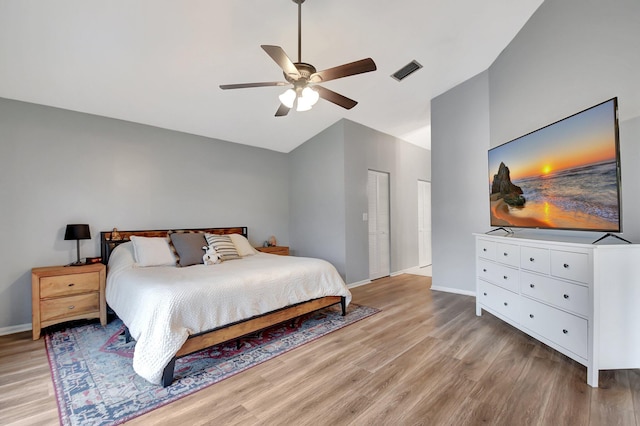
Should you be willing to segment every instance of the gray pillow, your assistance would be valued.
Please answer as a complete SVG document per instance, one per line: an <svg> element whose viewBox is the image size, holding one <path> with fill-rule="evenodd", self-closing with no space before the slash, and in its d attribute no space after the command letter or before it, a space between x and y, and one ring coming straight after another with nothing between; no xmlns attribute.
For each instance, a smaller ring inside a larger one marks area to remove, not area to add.
<svg viewBox="0 0 640 426"><path fill-rule="evenodd" d="M204 252L202 247L208 245L203 233L174 232L169 234L172 245L177 255L177 265L183 267L198 264L203 264L203 258Z"/></svg>

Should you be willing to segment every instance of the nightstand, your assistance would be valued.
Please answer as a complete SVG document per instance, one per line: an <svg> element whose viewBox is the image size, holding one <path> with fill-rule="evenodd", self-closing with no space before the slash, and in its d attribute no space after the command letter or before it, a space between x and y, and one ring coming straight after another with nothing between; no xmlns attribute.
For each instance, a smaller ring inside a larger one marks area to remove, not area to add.
<svg viewBox="0 0 640 426"><path fill-rule="evenodd" d="M32 269L32 318L33 340L39 340L42 328L63 322L80 319L100 318L100 322L104 326L107 322L105 292L106 267L102 263L77 266L62 266L40 267Z"/></svg>
<svg viewBox="0 0 640 426"><path fill-rule="evenodd" d="M271 246L267 247L256 247L256 251L257 250L261 252L280 255L288 256L289 254L289 247L287 246Z"/></svg>

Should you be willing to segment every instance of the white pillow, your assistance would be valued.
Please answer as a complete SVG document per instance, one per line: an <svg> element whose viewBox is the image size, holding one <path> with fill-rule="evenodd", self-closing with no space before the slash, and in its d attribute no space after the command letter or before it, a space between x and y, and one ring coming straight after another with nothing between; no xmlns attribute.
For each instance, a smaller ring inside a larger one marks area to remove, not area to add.
<svg viewBox="0 0 640 426"><path fill-rule="evenodd" d="M256 254L258 252L251 245L247 239L243 235L237 234L229 234L230 237L239 255L242 257Z"/></svg>
<svg viewBox="0 0 640 426"><path fill-rule="evenodd" d="M131 236L130 239L133 244L135 258L138 265L142 267L153 266L176 266L176 259L172 251L166 238L162 237L149 237Z"/></svg>

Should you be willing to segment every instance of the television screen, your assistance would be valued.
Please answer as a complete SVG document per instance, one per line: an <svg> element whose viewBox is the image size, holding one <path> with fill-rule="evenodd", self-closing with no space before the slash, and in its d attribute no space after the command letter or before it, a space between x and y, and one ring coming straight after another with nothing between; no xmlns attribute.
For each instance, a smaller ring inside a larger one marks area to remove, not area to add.
<svg viewBox="0 0 640 426"><path fill-rule="evenodd" d="M621 232L620 174L617 111L617 98L613 98L562 120L489 150L489 173L491 226L502 227L537 228L610 232Z"/></svg>

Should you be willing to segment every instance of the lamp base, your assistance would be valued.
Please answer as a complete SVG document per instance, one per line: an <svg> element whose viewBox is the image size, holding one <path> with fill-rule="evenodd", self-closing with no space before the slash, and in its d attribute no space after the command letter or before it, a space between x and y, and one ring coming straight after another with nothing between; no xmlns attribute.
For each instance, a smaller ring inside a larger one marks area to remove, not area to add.
<svg viewBox="0 0 640 426"><path fill-rule="evenodd" d="M86 265L86 263L81 261L78 261L71 263L66 266L82 266Z"/></svg>

